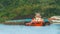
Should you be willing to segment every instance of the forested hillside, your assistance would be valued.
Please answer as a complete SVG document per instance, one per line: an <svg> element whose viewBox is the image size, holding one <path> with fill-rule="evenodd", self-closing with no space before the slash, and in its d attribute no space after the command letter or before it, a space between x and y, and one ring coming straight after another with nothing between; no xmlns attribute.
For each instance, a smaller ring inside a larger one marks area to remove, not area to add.
<svg viewBox="0 0 60 34"><path fill-rule="evenodd" d="M60 0L0 0L0 22L7 20L10 20L14 18L15 17L19 18L16 16L21 16L21 17L25 15L28 15L33 14L38 11L39 12L40 12L42 16L48 17L56 15L60 15Z"/></svg>

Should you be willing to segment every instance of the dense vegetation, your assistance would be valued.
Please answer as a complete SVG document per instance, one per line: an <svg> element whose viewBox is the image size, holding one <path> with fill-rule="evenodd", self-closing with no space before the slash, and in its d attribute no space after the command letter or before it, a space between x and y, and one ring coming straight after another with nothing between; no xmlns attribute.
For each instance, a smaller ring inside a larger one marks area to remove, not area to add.
<svg viewBox="0 0 60 34"><path fill-rule="evenodd" d="M42 16L48 17L56 15L60 15L60 0L0 0L0 22L7 20L13 19L13 18L17 16L21 16L33 14L38 11L39 12L40 12Z"/></svg>

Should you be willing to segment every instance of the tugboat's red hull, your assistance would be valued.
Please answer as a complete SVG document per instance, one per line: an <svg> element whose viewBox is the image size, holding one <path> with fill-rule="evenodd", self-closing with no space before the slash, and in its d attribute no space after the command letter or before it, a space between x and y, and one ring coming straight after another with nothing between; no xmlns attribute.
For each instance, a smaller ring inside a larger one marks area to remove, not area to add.
<svg viewBox="0 0 60 34"><path fill-rule="evenodd" d="M39 23L27 23L26 26L43 26L43 23L41 22Z"/></svg>

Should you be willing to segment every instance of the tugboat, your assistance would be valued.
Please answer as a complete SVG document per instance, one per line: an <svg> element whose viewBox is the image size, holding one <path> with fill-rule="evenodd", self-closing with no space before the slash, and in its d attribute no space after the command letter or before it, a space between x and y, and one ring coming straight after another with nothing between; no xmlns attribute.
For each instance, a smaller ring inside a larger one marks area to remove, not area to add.
<svg viewBox="0 0 60 34"><path fill-rule="evenodd" d="M50 22L46 21L45 23L43 18L42 20L40 13L36 13L35 18L33 18L31 22L27 23L26 22L26 26L42 26L50 24Z"/></svg>

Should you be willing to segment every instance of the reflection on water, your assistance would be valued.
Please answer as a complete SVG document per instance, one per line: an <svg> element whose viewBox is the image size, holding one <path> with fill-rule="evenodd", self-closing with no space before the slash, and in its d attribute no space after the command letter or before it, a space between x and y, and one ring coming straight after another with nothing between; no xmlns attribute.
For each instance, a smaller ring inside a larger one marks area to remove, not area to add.
<svg viewBox="0 0 60 34"><path fill-rule="evenodd" d="M8 25L0 24L0 34L60 34L60 24L56 25L58 24L53 24L49 26L40 26L42 27L38 26L39 27L35 26L29 26L17 25Z"/></svg>

